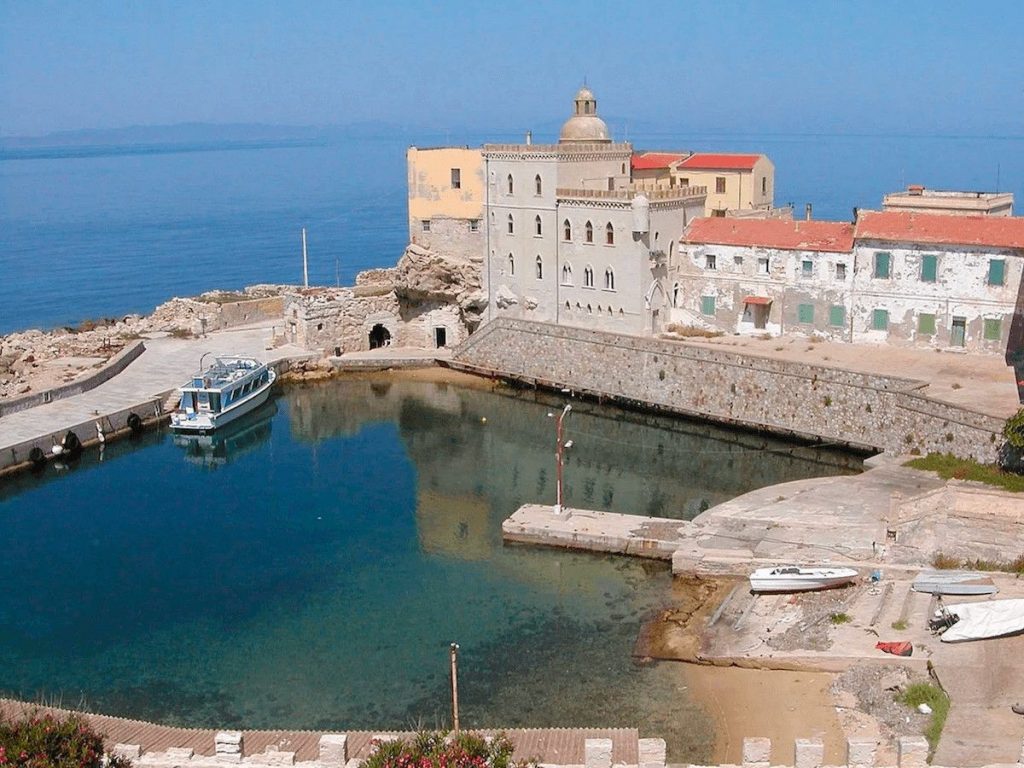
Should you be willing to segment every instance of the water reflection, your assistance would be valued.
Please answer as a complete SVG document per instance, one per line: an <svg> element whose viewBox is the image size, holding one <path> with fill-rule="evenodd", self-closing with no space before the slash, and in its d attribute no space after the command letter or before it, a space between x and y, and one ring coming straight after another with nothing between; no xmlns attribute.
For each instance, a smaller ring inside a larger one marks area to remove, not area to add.
<svg viewBox="0 0 1024 768"><path fill-rule="evenodd" d="M271 399L252 412L243 416L210 434L203 435L184 433L172 433L172 444L182 449L187 462L210 469L216 469L245 454L255 450L270 439L272 421L277 412L276 400Z"/></svg>

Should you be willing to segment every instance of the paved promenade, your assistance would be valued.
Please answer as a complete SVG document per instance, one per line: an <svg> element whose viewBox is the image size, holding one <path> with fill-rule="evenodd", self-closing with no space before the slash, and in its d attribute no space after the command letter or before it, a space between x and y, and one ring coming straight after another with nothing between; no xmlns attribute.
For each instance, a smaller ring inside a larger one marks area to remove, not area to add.
<svg viewBox="0 0 1024 768"><path fill-rule="evenodd" d="M249 355L269 362L283 358L308 353L292 344L267 350L272 327L268 324L215 332L198 339L158 338L145 340L146 351L117 376L85 393L8 415L0 418L0 451L106 414L113 413L167 392L181 385L197 370L203 353ZM95 437L91 434L79 436L83 439Z"/></svg>

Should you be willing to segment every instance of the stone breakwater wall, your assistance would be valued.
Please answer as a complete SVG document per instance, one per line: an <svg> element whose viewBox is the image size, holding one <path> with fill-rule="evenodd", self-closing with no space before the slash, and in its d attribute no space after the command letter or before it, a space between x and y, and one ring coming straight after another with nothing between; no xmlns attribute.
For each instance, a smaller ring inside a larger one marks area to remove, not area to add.
<svg viewBox="0 0 1024 768"><path fill-rule="evenodd" d="M144 343L140 340L131 343L94 373L77 379L71 382L45 391L6 400L0 400L0 417L46 403L80 394L96 387L112 378L121 372L145 350Z"/></svg>
<svg viewBox="0 0 1024 768"><path fill-rule="evenodd" d="M765 358L679 343L499 317L484 327L453 353L452 366L544 386L567 388L583 394L788 436L832 442L863 450L883 450L898 454L940 452L985 462L995 462L1001 442L1001 419L923 396L924 382Z"/></svg>

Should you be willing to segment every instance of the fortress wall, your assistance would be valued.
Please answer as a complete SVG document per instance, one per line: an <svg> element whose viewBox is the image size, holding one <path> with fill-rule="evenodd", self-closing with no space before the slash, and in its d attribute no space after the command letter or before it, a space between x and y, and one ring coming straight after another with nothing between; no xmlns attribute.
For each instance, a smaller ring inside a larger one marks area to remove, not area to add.
<svg viewBox="0 0 1024 768"><path fill-rule="evenodd" d="M505 318L499 318L470 338L454 355L453 362L494 374L715 421L786 435L837 442L854 448L889 451L897 454L943 452L987 462L996 461L1002 420L925 397L917 392L924 384L912 380L789 362L678 343Z"/></svg>

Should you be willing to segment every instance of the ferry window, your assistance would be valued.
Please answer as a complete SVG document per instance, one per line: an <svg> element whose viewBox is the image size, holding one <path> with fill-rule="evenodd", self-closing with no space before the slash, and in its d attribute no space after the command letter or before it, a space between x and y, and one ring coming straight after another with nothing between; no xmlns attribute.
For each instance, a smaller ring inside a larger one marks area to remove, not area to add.
<svg viewBox="0 0 1024 768"><path fill-rule="evenodd" d="M221 394L218 392L210 392L210 406L212 411L217 412L221 411Z"/></svg>

